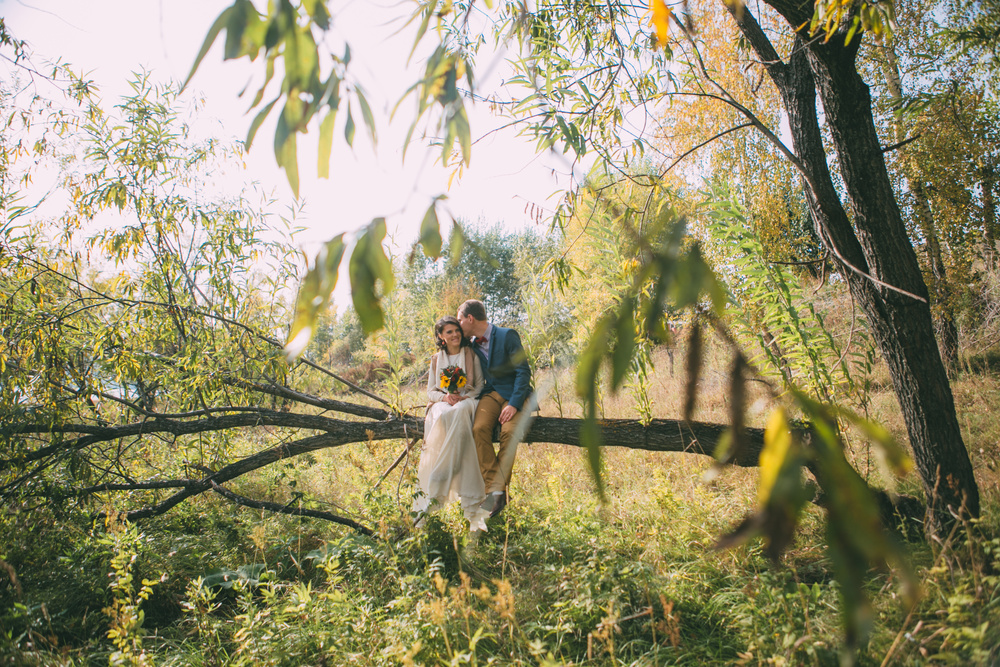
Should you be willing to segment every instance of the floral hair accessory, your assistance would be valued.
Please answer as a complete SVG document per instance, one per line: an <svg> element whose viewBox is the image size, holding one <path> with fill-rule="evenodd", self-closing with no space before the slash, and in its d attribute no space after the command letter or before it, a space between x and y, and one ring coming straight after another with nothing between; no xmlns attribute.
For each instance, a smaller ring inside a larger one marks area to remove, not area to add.
<svg viewBox="0 0 1000 667"><path fill-rule="evenodd" d="M442 370L440 376L440 387L442 390L452 394L456 394L467 384L467 377L465 372L461 367L454 365L450 365Z"/></svg>

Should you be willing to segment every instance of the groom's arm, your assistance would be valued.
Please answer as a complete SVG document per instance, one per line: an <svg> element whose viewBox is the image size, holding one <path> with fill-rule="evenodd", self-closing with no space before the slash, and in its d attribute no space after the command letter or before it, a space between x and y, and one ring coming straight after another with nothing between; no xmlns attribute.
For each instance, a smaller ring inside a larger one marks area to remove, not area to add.
<svg viewBox="0 0 1000 667"><path fill-rule="evenodd" d="M519 335L515 330L509 330L507 337L507 355L514 367L514 386L509 405L520 411L530 392L531 371L529 363Z"/></svg>

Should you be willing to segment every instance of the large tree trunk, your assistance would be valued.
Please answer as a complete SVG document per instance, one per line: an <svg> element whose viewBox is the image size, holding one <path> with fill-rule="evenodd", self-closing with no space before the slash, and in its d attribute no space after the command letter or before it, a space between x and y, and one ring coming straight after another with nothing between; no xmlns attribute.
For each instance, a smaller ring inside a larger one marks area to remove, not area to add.
<svg viewBox="0 0 1000 667"><path fill-rule="evenodd" d="M998 251L997 242L997 224L996 207L994 195L994 190L996 182L996 174L993 165L988 165L982 168L983 215L984 225L985 257L991 269L995 266Z"/></svg>
<svg viewBox="0 0 1000 667"><path fill-rule="evenodd" d="M732 13L781 93L787 111L796 156L817 230L865 313L871 331L886 360L906 424L915 459L928 499L929 513L928 530L936 533L941 523L950 521L949 510L975 516L979 514L979 495L970 460L962 439L948 379L934 336L927 291L892 190L872 116L869 90L854 67L859 38L846 47L837 36L826 43L797 37L788 64L784 63L748 10ZM825 115L838 156L852 216L848 217L829 172L816 109L816 90L822 97ZM784 15L793 29L808 23L813 6L772 0L768 3Z"/></svg>
<svg viewBox="0 0 1000 667"><path fill-rule="evenodd" d="M931 270L932 290L936 302L937 318L936 327L941 354L947 370L954 371L958 368L958 331L956 325L951 293L939 237L934 226L930 203L922 183L912 178L911 183L911 192L915 201L916 216L922 232L926 239L926 255Z"/></svg>

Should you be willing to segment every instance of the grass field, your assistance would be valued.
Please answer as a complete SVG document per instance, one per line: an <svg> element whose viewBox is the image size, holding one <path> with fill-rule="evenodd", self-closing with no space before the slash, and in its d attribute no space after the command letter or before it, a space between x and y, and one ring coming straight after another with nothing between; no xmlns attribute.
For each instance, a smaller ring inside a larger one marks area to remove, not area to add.
<svg viewBox="0 0 1000 667"><path fill-rule="evenodd" d="M374 486L403 443L354 444L277 465L232 489L248 496L292 503L300 492L315 507L354 517L376 528L376 538L363 537L324 522L279 516L231 506L218 497L197 497L164 516L134 526L92 526L88 514L98 507L5 508L0 549L10 575L0 572L0 664L313 665L637 665L710 664L839 665L843 635L840 598L824 547L823 510L810 505L795 542L778 567L768 563L758 542L724 551L714 549L716 538L740 520L756 502L757 470L730 468L707 484L702 476L712 462L703 456L608 449L603 453L607 503L600 503L582 450L556 445L521 446L511 489L512 503L476 540L452 507L415 530L407 513L412 498L414 461ZM871 571L868 581L871 636L856 657L861 665L990 664L1000 660L1000 530L997 523L1000 380L977 372L956 379L954 391L984 500L982 523L959 528L942 543L908 542L905 547L922 589L914 607L902 598L899 573ZM678 416L683 394L681 363L671 377L665 350L660 350L650 392L658 416ZM700 420L726 421L725 375L710 366L701 387ZM557 376L561 405L550 390L541 414L578 415L569 372ZM870 395L873 415L904 435L892 392L883 388ZM632 416L632 398L627 391L603 401L607 417ZM863 443L854 443L851 456L859 471L882 483ZM750 421L759 426L768 406L761 396L753 399ZM914 475L898 490L919 494ZM237 447L259 447L262 432ZM420 404L419 391L410 386L407 400ZM541 374L538 386L552 386L553 376Z"/></svg>

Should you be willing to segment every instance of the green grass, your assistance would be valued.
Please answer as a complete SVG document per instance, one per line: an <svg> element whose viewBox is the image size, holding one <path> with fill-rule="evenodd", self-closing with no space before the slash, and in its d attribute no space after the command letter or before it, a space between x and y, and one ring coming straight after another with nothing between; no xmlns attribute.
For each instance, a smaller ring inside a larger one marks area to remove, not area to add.
<svg viewBox="0 0 1000 667"><path fill-rule="evenodd" d="M351 445L278 466L233 486L236 492L286 503L299 491L323 509L359 517L377 529L376 539L360 537L332 525L236 508L216 496L197 497L158 519L112 531L87 519L95 507L7 508L0 518L0 555L18 576L20 595L0 570L0 664L325 665L471 664L480 665L699 665L712 664L837 665L843 637L839 595L825 551L822 511L810 506L795 542L778 567L767 562L757 541L725 552L714 550L715 539L748 513L756 501L756 470L728 469L708 485L702 478L711 461L697 456L610 449L603 456L608 502L599 504L582 450L552 445L523 446L519 454L509 507L477 541L471 540L456 509L450 508L415 530L407 513L412 496L414 462L373 491L375 482L402 446L401 442ZM862 665L878 665L892 648L891 664L988 664L1000 659L1000 559L996 462L1000 424L994 409L1000 381L977 373L959 378L953 385L983 494L984 521L972 530L960 529L945 545L916 542L906 546L922 592L912 613L902 597L899 572L870 572L871 638L857 657ZM655 379L656 414L676 414L683 393L681 377ZM728 408L709 374L699 419L723 421ZM902 429L891 394L879 394L871 401L890 427ZM604 397L607 416L629 415L630 398ZM123 644L116 648L107 633L123 627ZM866 458L860 443L852 458L860 467ZM752 419L761 420L767 406L758 405ZM902 488L920 492L912 479ZM577 406L563 402L568 417Z"/></svg>

